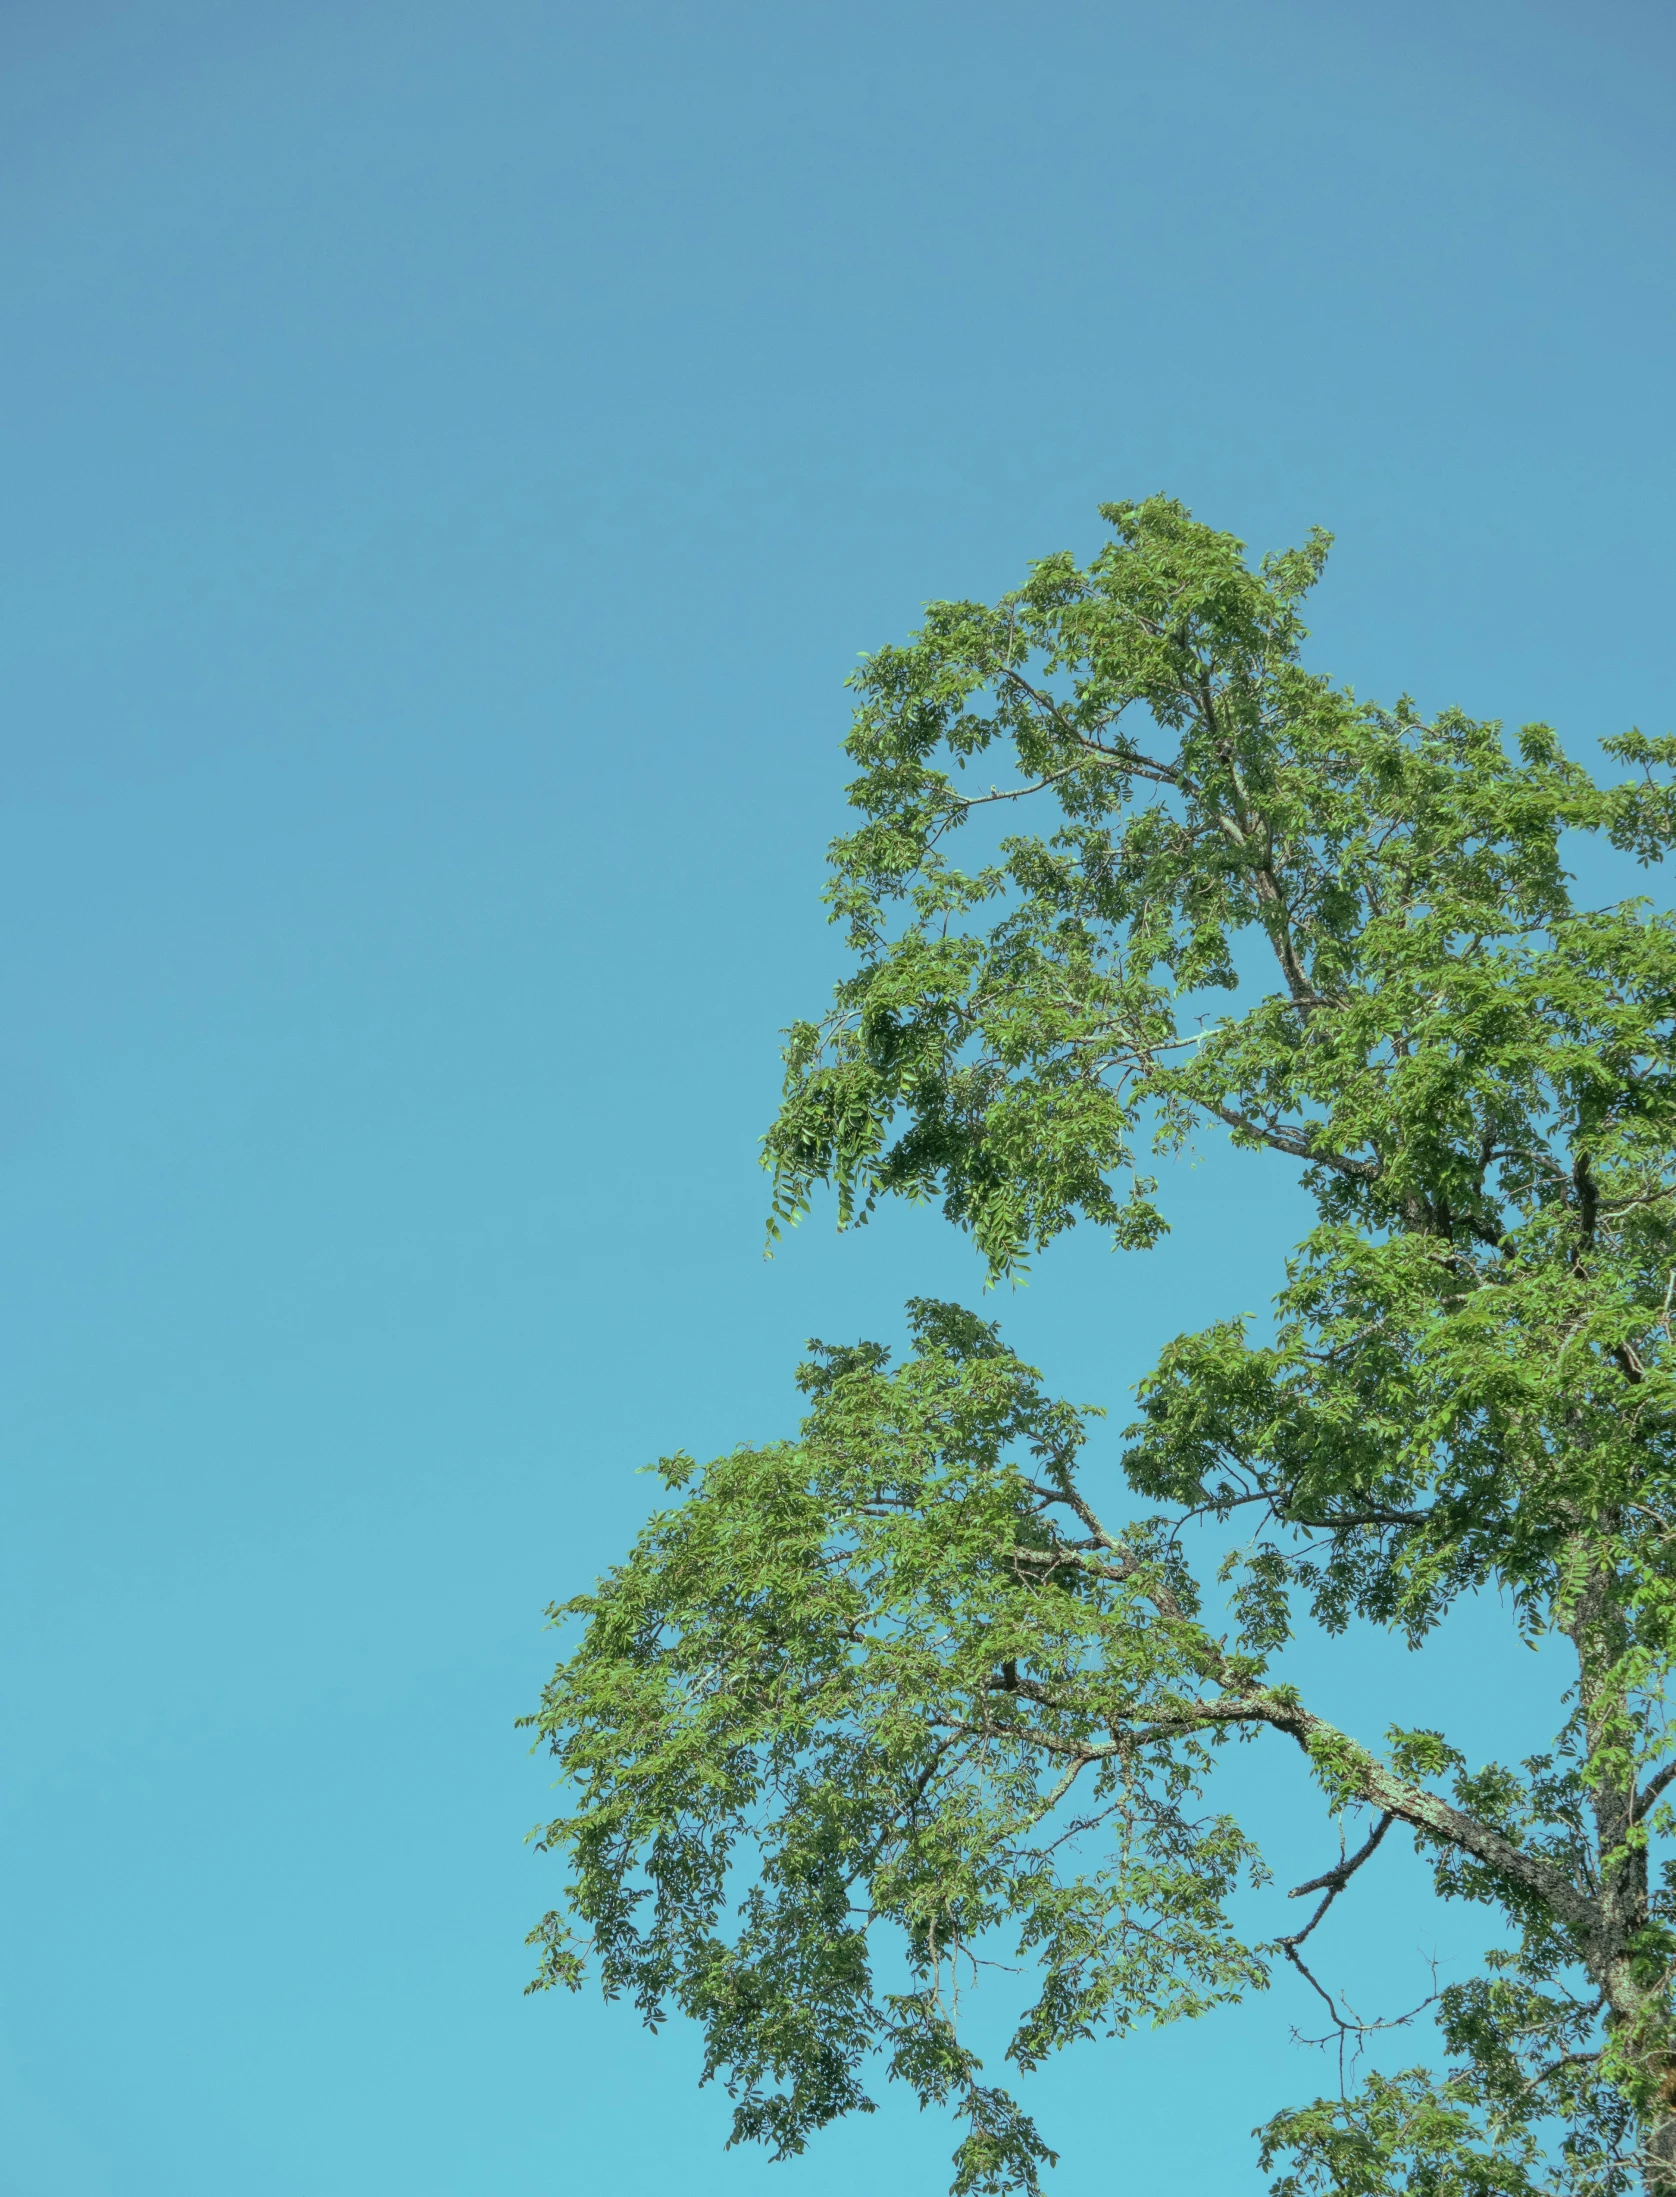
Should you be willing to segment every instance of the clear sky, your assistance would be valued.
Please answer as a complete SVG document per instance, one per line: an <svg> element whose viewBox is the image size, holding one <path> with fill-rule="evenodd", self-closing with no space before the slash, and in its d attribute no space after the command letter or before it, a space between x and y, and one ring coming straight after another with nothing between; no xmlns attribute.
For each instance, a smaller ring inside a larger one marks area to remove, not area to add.
<svg viewBox="0 0 1676 2197"><path fill-rule="evenodd" d="M1368 692L1556 723L1577 753L1629 722L1670 729L1675 18L1661 0L968 4L646 4L10 0L0 14L0 953L0 1433L5 1810L0 1905L0 2191L12 2197L506 2197L607 2188L706 2197L940 2190L950 2133L893 2107L783 2169L721 2150L726 2100L697 2088L694 2040L587 2001L523 2000L523 1934L557 1889L521 1838L550 1795L514 1726L553 1656L541 1612L620 1553L649 1500L644 1460L786 1430L801 1339L893 1332L910 1291L978 1298L978 1267L933 1217L904 1215L840 1241L822 1216L764 1265L754 1141L774 1103L776 1029L817 1004L837 963L816 904L821 845L839 823L846 670L935 596L999 593L1036 553L1095 546L1097 501L1164 488L1261 547L1335 528L1311 657ZM1084 2047L1042 2087L1063 2192L1258 2190L1246 2128L1330 2075L1282 2041L1308 2009L1279 1990L1270 2006L1138 2045ZM1217 1155L1169 1186L1178 1233L1142 1265L1071 1241L995 1307L1060 1390L1113 1407L1170 1333L1267 1299L1297 1207L1270 1168ZM1433 1928L1401 1864L1337 1942L1387 1926L1380 1977L1407 1991ZM1376 1737L1401 1668L1355 1647L1315 1674L1339 1712ZM1471 1677L1412 1675L1469 1720L1521 1678L1467 1622Z"/></svg>

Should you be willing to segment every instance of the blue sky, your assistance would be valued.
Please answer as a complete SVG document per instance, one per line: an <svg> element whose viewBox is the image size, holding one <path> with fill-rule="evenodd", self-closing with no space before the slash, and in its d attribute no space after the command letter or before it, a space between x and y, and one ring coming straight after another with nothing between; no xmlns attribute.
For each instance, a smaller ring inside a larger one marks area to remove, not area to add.
<svg viewBox="0 0 1676 2197"><path fill-rule="evenodd" d="M1311 656L1367 692L1556 723L1576 752L1628 722L1669 729L1674 19L1651 0L1550 4L844 5L13 5L0 18L0 847L4 1826L0 2190L22 2197L506 2197L575 2189L909 2193L943 2187L949 2132L893 2107L784 2169L721 2151L726 2101L696 2090L693 2040L586 2001L524 2000L522 1934L556 1890L521 1838L550 1796L514 1725L553 1655L540 1613L618 1555L648 1503L647 1458L785 1430L802 1338L892 1332L910 1291L977 1298L978 1267L932 1216L898 1215L843 1241L819 1218L765 1265L754 1141L774 1103L776 1029L820 1000L837 962L816 903L821 846L839 822L846 670L935 596L998 593L1036 553L1095 546L1097 501L1164 488L1261 547L1335 528ZM1073 2057L1041 2086L1063 2191L1258 2189L1247 2128L1329 2074L1283 2045L1308 2010L1279 1995L1254 2015ZM1062 1391L1113 1407L1169 1334L1268 1298L1297 1206L1273 1172L1216 1154L1169 1185L1176 1235L1143 1265L1073 1240L996 1308ZM1356 1647L1314 1675L1361 1729L1416 1700L1519 1726L1532 1672L1467 1623L1473 1684ZM1339 1940L1403 1991L1435 1929L1402 1863Z"/></svg>

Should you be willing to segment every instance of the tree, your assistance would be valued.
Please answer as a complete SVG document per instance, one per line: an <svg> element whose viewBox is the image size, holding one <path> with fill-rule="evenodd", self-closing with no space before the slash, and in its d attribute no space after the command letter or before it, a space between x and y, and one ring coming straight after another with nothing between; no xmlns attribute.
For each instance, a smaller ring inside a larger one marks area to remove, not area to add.
<svg viewBox="0 0 1676 2197"><path fill-rule="evenodd" d="M535 1718L574 1796L544 1839L571 1857L569 1908L541 1925L542 1983L577 1984L591 1958L607 1991L693 2016L736 2101L735 2133L792 2153L885 2073L965 2116L956 2191L1034 2190L1048 2147L960 2036L959 1978L1008 1939L1035 1977L1009 2056L1021 2072L1071 2040L1199 2013L1262 1986L1278 1961L1308 1972L1310 1931L1395 1830L1429 1857L1440 1899L1483 1903L1500 1920L1482 1972L1439 1993L1440 2060L1280 2114L1258 2134L1276 2192L1676 2192L1676 1882L1665 1688L1676 1637L1676 1085L1676 926L1642 899L1578 905L1564 835L1593 833L1634 862L1660 859L1676 834L1675 740L1632 732L1604 743L1630 779L1601 785L1536 724L1509 750L1497 725L1368 704L1302 667L1300 611L1328 539L1248 565L1240 543L1157 499L1104 508L1113 538L1086 567L1053 555L999 604L935 603L909 646L883 648L856 673L854 831L834 844L830 900L856 954L826 1019L790 1031L784 1106L766 1141L780 1223L829 1184L848 1223L886 1194L940 1200L999 1277L1079 1219L1143 1250L1164 1227L1144 1158L1210 1131L1301 1175L1317 1218L1286 1264L1272 1333L1224 1322L1175 1341L1143 1385L1123 1464L1138 1515L1102 1519L1078 1482L1085 1423L978 1316L942 1303L910 1306L913 1352L812 1346L800 1438L660 1468L672 1496L620 1568L554 1615L584 1621ZM1340 1732L1270 1668L1295 1626L1391 1628L1416 1644L1471 1595L1489 1598L1525 1636L1563 1639L1572 1675L1549 1752L1519 1766L1469 1764L1441 1731ZM1246 1943L1229 1903L1264 1871L1250 1836L1208 1797L1223 1747L1252 1734L1302 1751L1306 1805L1360 1823L1305 1927ZM1229 1531L1214 1603L1183 1556L1185 1524ZM998 749L1017 778L964 791ZM985 836L985 810L1039 831Z"/></svg>

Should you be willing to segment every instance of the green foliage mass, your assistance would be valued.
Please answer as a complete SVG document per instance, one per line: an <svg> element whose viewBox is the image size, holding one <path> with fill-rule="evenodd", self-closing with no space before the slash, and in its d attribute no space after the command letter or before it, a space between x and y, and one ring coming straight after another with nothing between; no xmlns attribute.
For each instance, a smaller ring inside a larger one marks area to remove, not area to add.
<svg viewBox="0 0 1676 2197"><path fill-rule="evenodd" d="M791 2154L883 2074L964 2115L957 2191L1035 2190L1047 2145L963 2039L959 2003L986 1960L1022 1961L1035 1983L1006 2055L1021 2072L1070 2041L1198 2014L1266 1985L1278 1960L1311 1985L1309 1934L1398 1827L1431 1859L1439 1897L1488 1906L1500 1930L1479 1974L1438 1994L1439 2061L1278 2115L1258 2135L1276 2194L1676 2191L1676 1914L1664 1793L1676 1774L1663 1706L1676 1611L1675 928L1642 898L1578 905L1564 835L1596 834L1630 864L1662 858L1676 828L1676 740L1629 733L1603 743L1629 777L1599 784L1549 732L1376 706L1302 667L1300 609L1327 540L1249 565L1241 544L1158 499L1105 509L1113 539L1087 566L1050 556L998 605L934 604L914 639L864 660L851 742L859 828L834 844L831 901L856 957L825 1019L790 1031L785 1104L766 1142L780 1224L831 1185L846 1223L888 1194L937 1199L1002 1275L1080 1219L1141 1250L1165 1227L1146 1167L1207 1131L1290 1166L1315 1198L1316 1223L1288 1260L1268 1340L1226 1322L1176 1340L1144 1383L1123 1463L1137 1515L1102 1521L1077 1480L1086 1416L1051 1397L986 1322L947 1304L911 1306L912 1355L815 1347L798 1440L660 1468L673 1497L620 1568L557 1614L585 1622L534 1720L561 1758L571 1806L544 1836L571 1859L567 1906L544 1921L542 1982L576 1984L592 1960L606 1991L693 2017L735 2102L735 2133ZM1491 1593L1526 1638L1562 1637L1572 1671L1546 1756L1473 1768L1440 1732L1340 1733L1269 1670L1296 1628L1388 1627L1419 1644L1460 1596ZM1229 1902L1267 1877L1248 1835L1207 1797L1226 1740L1266 1735L1302 1750L1321 1811L1367 1820L1367 1840L1312 1885L1314 1920L1258 1943L1241 1939ZM1185 1524L1230 1530L1213 1610L1182 1556ZM1037 832L986 833L986 810Z"/></svg>

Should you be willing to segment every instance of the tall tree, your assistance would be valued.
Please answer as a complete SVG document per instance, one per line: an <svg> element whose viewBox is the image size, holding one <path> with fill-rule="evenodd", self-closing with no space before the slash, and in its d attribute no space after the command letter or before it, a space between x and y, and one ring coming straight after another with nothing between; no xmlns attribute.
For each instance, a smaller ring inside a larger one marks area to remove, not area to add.
<svg viewBox="0 0 1676 2197"><path fill-rule="evenodd" d="M578 1984L591 1958L607 1991L693 2016L736 2102L735 2133L792 2153L884 2072L965 2115L957 2191L1035 2190L1046 2144L960 2034L960 1981L998 1945L1036 1978L1008 2054L1025 2071L1067 2041L1202 2012L1262 1986L1278 1962L1311 1976L1312 1932L1396 1831L1413 1837L1444 1900L1482 1902L1500 1922L1480 1973L1439 1993L1439 2060L1276 2115L1259 2134L1276 2192L1676 2192L1676 1882L1665 1688L1676 1637L1675 926L1641 898L1581 907L1563 861L1568 831L1655 861L1676 833L1675 741L1630 733L1604 743L1630 778L1602 785L1550 733L1371 705L1302 667L1300 610L1327 539L1249 565L1238 542L1158 499L1105 508L1113 539L1087 566L1054 555L998 604L935 603L909 645L882 649L856 675L854 831L834 844L831 901L856 954L827 1017L792 1029L784 1106L766 1144L782 1222L829 1184L848 1223L886 1194L938 1198L999 1276L1079 1219L1140 1250L1164 1227L1144 1164L1208 1129L1301 1174L1317 1218L1286 1264L1272 1334L1225 1322L1176 1340L1143 1385L1123 1464L1137 1516L1099 1516L1077 1475L1085 1423L969 1311L916 1303L911 1356L813 1346L800 1438L661 1468L672 1495L622 1566L558 1613L583 1623L535 1718L571 1780L571 1807L544 1835L571 1857L569 1905L542 1924L543 1983ZM1386 1628L1417 1644L1471 1594L1529 1637L1563 1639L1570 1675L1547 1753L1518 1765L1469 1763L1442 1731L1341 1732L1270 1668L1296 1626ZM1258 1941L1236 1927L1265 1872L1249 1834L1206 1796L1231 1735L1302 1750L1300 1805L1352 1820L1345 1858L1310 1885L1311 1919ZM1214 1598L1189 1574L1183 1524L1229 1531Z"/></svg>

